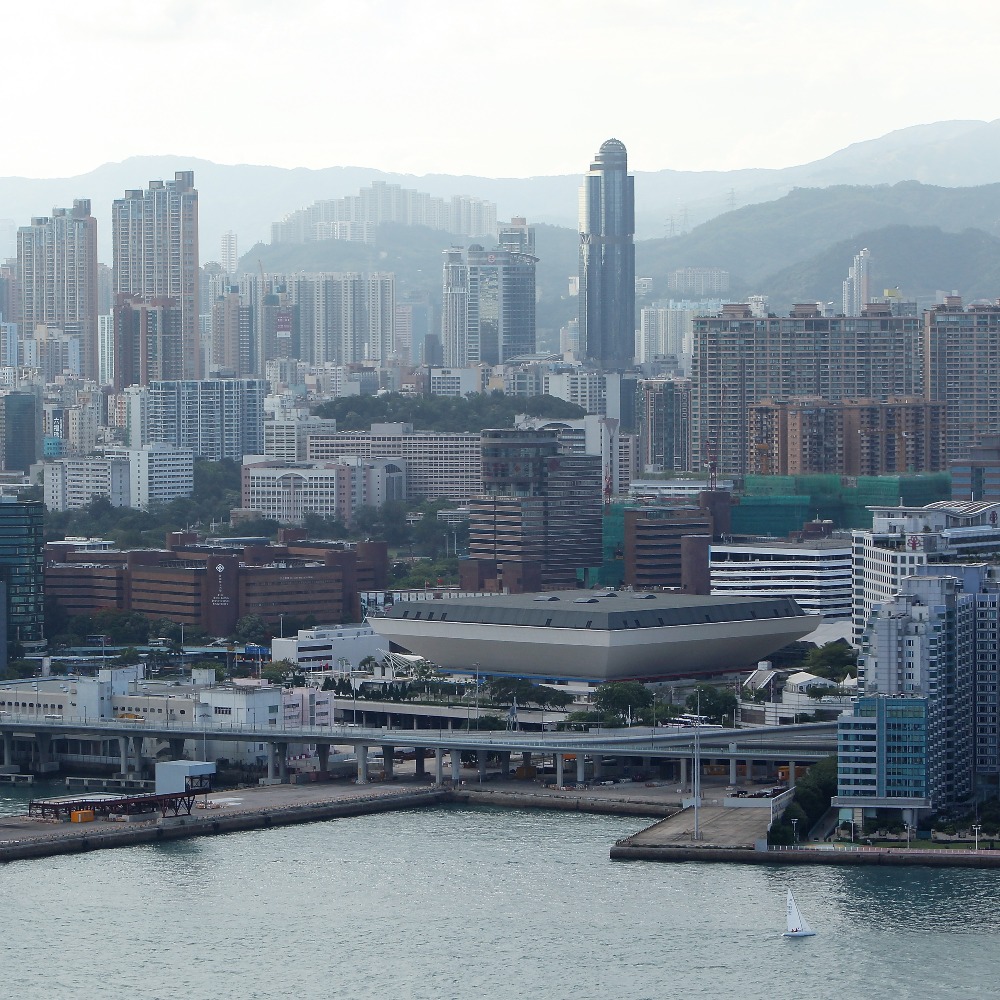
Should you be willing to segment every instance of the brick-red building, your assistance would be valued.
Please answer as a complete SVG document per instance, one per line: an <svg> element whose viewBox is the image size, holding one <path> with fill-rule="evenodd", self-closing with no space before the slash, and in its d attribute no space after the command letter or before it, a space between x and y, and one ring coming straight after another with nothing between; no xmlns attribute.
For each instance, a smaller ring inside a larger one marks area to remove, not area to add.
<svg viewBox="0 0 1000 1000"><path fill-rule="evenodd" d="M230 635L238 619L253 613L276 625L280 617L309 618L331 624L361 620L358 591L384 589L388 582L388 555L385 543L363 542L348 548L339 543L307 542L274 545L248 544L240 547L200 544L191 536L179 533L168 536L168 547L162 550L104 551L75 551L65 543L50 552L45 572L46 594L70 614L89 614L99 610L135 611L151 618L163 618L203 629L211 635Z"/></svg>

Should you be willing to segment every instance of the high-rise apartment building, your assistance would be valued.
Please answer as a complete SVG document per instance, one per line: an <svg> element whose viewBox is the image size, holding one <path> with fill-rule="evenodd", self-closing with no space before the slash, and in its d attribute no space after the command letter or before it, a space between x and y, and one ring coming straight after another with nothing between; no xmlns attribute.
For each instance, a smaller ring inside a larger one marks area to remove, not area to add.
<svg viewBox="0 0 1000 1000"><path fill-rule="evenodd" d="M673 378L669 379L643 379L638 381L639 465L642 470L659 472L686 471L690 469L690 415L692 384L689 379Z"/></svg>
<svg viewBox="0 0 1000 1000"><path fill-rule="evenodd" d="M173 181L151 181L147 190L127 190L124 197L114 201L112 211L112 236L115 292L137 297L146 302L173 300L180 310L179 344L165 352L159 377L197 379L202 373L199 319L198 193L194 186L194 171L177 171Z"/></svg>
<svg viewBox="0 0 1000 1000"><path fill-rule="evenodd" d="M444 251L442 310L442 341L446 366L461 367L481 363L491 365L504 364L515 358L534 353L536 340L535 317L535 267L537 259L529 253L496 248L488 251L477 245L472 245L466 254L455 248Z"/></svg>
<svg viewBox="0 0 1000 1000"><path fill-rule="evenodd" d="M212 354L213 370L222 372L229 376L245 377L257 374L259 367L256 356L256 340L254 334L254 311L250 305L244 304L238 289L234 285L216 299L212 308Z"/></svg>
<svg viewBox="0 0 1000 1000"><path fill-rule="evenodd" d="M602 145L580 190L579 311L581 349L586 359L608 369L624 369L630 367L634 361L635 315L634 180L627 172L627 149L618 139L609 139Z"/></svg>
<svg viewBox="0 0 1000 1000"><path fill-rule="evenodd" d="M150 384L149 411L149 441L192 450L195 456L213 461L227 459L240 462L244 455L263 455L264 398L267 392L267 383L261 379L220 378L204 380L175 380L155 381Z"/></svg>
<svg viewBox="0 0 1000 1000"><path fill-rule="evenodd" d="M813 397L835 402L846 399L879 401L923 395L923 367L921 351L921 323L917 317L893 316L887 306L869 306L862 317L823 317L814 304L794 307L789 317L756 317L748 305L725 305L721 315L695 317L693 334L691 435L693 468L700 469L714 462L721 474L744 474L749 468L751 445L748 416L751 406L765 399L783 400L795 397Z"/></svg>
<svg viewBox="0 0 1000 1000"><path fill-rule="evenodd" d="M766 399L749 407L750 440L749 472L766 475L836 474L851 476L873 476L941 471L945 466L945 404L918 397L905 399L828 401L796 398L777 402Z"/></svg>
<svg viewBox="0 0 1000 1000"><path fill-rule="evenodd" d="M924 340L926 356L926 390L929 399L945 403L947 408L947 459L951 461L967 458L971 449L983 436L1000 434L1000 303L975 304L963 309L961 297L948 296L943 304L924 313Z"/></svg>
<svg viewBox="0 0 1000 1000"><path fill-rule="evenodd" d="M842 287L842 311L845 316L862 316L865 307L871 301L870 290L870 252L866 247L855 256Z"/></svg>
<svg viewBox="0 0 1000 1000"><path fill-rule="evenodd" d="M90 199L74 200L72 209L53 209L51 217L32 218L30 225L18 229L17 237L18 286L20 295L20 318L23 336L32 337L37 326L45 325L60 330L68 337L78 337L80 346L80 373L86 378L96 378L98 371L98 290L97 221L91 214Z"/></svg>
<svg viewBox="0 0 1000 1000"><path fill-rule="evenodd" d="M602 558L602 475L600 455L563 454L556 431L491 429L482 431L484 495L470 502L469 558L497 568L503 563L533 563L539 567L541 587L575 587L584 571L600 566Z"/></svg>
<svg viewBox="0 0 1000 1000"><path fill-rule="evenodd" d="M32 464L38 461L42 454L42 401L40 392L28 391L9 391L0 395L0 443L3 470L28 473Z"/></svg>
<svg viewBox="0 0 1000 1000"><path fill-rule="evenodd" d="M224 233L221 238L220 247L220 263L227 275L231 276L235 275L237 271L239 258L237 234L231 230Z"/></svg>

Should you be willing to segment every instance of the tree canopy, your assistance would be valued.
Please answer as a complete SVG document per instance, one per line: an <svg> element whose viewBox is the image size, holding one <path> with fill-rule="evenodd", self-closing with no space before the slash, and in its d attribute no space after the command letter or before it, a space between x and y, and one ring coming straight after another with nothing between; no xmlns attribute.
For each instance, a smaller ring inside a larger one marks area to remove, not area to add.
<svg viewBox="0 0 1000 1000"><path fill-rule="evenodd" d="M320 404L315 411L320 417L337 419L339 430L367 430L372 423L389 422L412 423L415 429L445 432L478 432L486 428L508 428L513 426L515 416L522 413L549 419L580 419L586 412L578 405L550 396L514 397L495 391L488 394L471 394L465 397L409 396L393 393L375 396L345 397Z"/></svg>

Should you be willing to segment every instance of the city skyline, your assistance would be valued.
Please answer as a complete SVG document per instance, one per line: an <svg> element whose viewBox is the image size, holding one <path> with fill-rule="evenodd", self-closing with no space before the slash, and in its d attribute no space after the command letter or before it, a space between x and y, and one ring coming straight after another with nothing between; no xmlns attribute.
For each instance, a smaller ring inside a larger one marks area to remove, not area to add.
<svg viewBox="0 0 1000 1000"><path fill-rule="evenodd" d="M629 0L612 9L558 1L534 6L515 0L484 21L476 10L454 3L397 5L373 0L347 10L311 0L291 8L271 0L201 4L169 0L151 18L137 18L122 0L107 0L85 7L53 0L12 10L8 24L11 38L44 39L51 65L75 65L84 51L91 71L73 76L75 107L96 107L114 93L115 121L127 127L93 128L91 114L66 115L65 79L34 71L32 45L8 47L9 74L32 80L31 101L11 102L10 130L34 138L0 154L0 176L61 177L135 154L175 154L232 162L260 162L260 140L253 129L220 129L213 116L150 116L160 79L134 74L123 89L117 75L123 47L142 60L184 68L171 76L171 101L192 103L242 87L257 120L281 120L284 139L265 156L280 167L355 165L414 173L448 172L519 176L571 173L588 154L595 134L622 135L639 170L769 168L805 162L895 129L941 120L994 118L990 44L1000 13L982 0L960 0L950 10L963 32L963 59L947 74L912 74L913 64L931 64L940 57L940 10L928 1L866 5L850 0L830 12L821 5L747 4L723 0L706 7L672 8L646 0ZM426 129L427 113L446 102L456 120L469 120L478 110L474 88L465 93L450 83L456 66L456 54L470 52L485 64L507 64L513 58L532 68L532 101L496 105L493 126L468 143L465 130ZM364 100L340 103L336 132L311 126L323 96L355 86L364 79ZM601 66L601 83L580 100L580 66ZM665 96L670 103L669 128L649 128ZM878 93L877 103L844 100L845 79L854 92ZM893 40L870 59L869 43L879 37ZM60 122L59 130L37 127L49 117ZM321 56L333 38L338 58ZM767 122L768 112L780 108L780 119Z"/></svg>

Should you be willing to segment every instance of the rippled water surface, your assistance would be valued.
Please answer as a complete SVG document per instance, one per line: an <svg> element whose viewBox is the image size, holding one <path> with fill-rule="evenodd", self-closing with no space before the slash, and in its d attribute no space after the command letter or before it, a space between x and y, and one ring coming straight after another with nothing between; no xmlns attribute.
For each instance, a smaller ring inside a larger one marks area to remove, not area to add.
<svg viewBox="0 0 1000 1000"><path fill-rule="evenodd" d="M267 998L479 998L487 1000L571 998L608 1000L713 997L735 1000L1000 997L1000 873L959 870L797 869L727 865L611 863L608 846L643 821L557 813L437 808L0 866L2 994L22 1000L189 998L224 1000ZM784 896L789 885L819 936L801 941L783 940Z"/></svg>

